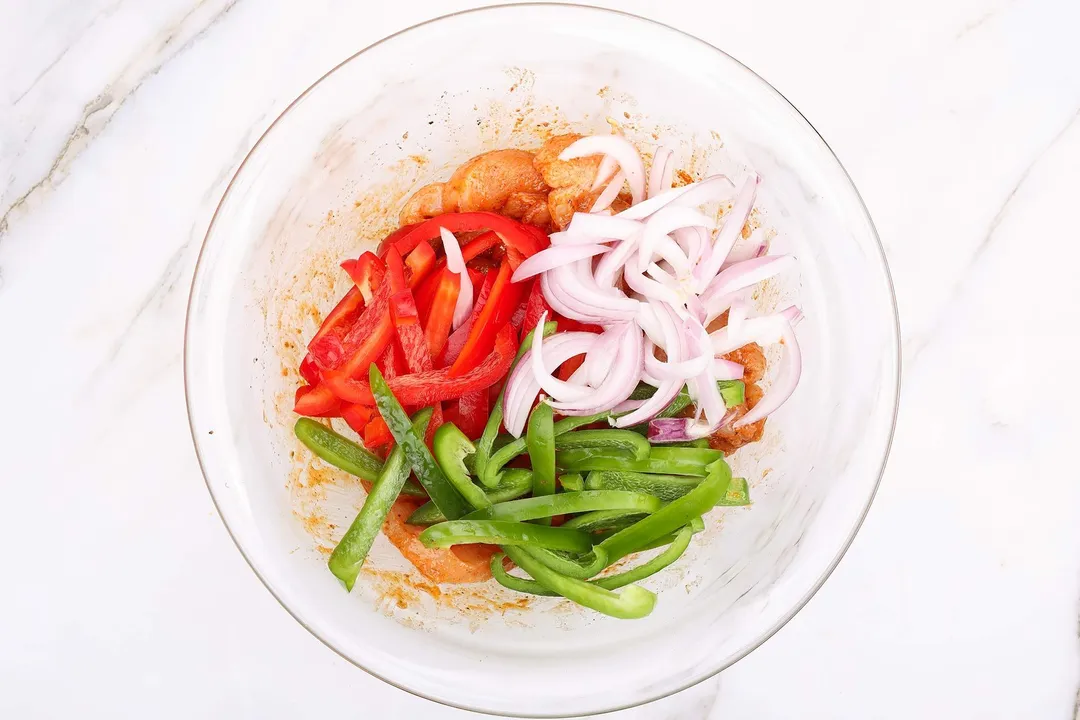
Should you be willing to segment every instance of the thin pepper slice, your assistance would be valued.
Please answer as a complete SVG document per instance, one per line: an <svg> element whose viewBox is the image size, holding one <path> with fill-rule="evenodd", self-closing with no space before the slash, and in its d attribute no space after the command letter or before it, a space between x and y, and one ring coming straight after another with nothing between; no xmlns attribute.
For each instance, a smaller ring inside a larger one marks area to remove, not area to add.
<svg viewBox="0 0 1080 720"><path fill-rule="evenodd" d="M601 450L583 448L558 452L556 459L557 465L565 470L576 472L584 472L598 470L629 471L673 475L687 475L703 477L707 474L707 465L723 457L723 453L718 450L692 448L652 447L649 456L643 460L628 460L622 455Z"/></svg>
<svg viewBox="0 0 1080 720"><path fill-rule="evenodd" d="M660 509L662 503L656 497L641 493L624 491L588 491L537 496L505 502L485 508L476 510L464 516L463 520L500 520L523 521L550 517L558 515L606 510L618 510L651 513Z"/></svg>
<svg viewBox="0 0 1080 720"><path fill-rule="evenodd" d="M344 405L341 411L341 417L356 434L362 435L367 425L371 418L373 410L369 406L354 404Z"/></svg>
<svg viewBox="0 0 1080 720"><path fill-rule="evenodd" d="M555 440L553 426L553 415L551 406L541 402L531 413L526 434L526 443L533 472L533 496L549 496L555 494ZM548 515L535 516L549 525L551 515L562 514L561 512L555 512ZM574 512L572 509L564 512Z"/></svg>
<svg viewBox="0 0 1080 720"><path fill-rule="evenodd" d="M653 474L629 471L597 470L589 473L585 480L585 487L591 490L622 490L648 493L666 502L675 500L685 495L701 483L703 478L693 476Z"/></svg>
<svg viewBox="0 0 1080 720"><path fill-rule="evenodd" d="M490 506L491 502L480 488L473 483L465 463L465 458L475 452L475 448L470 440L452 423L445 423L434 433L433 449L435 458L449 481L467 503L473 507L481 507Z"/></svg>
<svg viewBox="0 0 1080 720"><path fill-rule="evenodd" d="M448 366L453 364L460 355L469 337L473 327L486 305L497 277L498 272L488 272L483 277L483 281L480 285L480 289L475 298L472 312L461 325L452 332L447 340L442 354L439 359L439 366Z"/></svg>
<svg viewBox="0 0 1080 720"><path fill-rule="evenodd" d="M490 488L500 482L497 476L488 477L485 472L486 465L491 456L492 450L503 419L503 405L505 392L505 388L499 393L499 397L493 406L486 425L477 445L477 449L474 458L474 471L484 485ZM534 329L525 336L507 373L512 373L514 367L524 353L532 347ZM548 322L544 324L543 332L544 338L556 332L557 325L555 322Z"/></svg>
<svg viewBox="0 0 1080 720"><path fill-rule="evenodd" d="M524 257L528 257L547 247L547 241L526 226L510 218L490 212L464 212L443 214L422 222L392 244L403 254L407 254L421 242L430 241L440 236L440 229L444 228L456 234L487 229L496 233L508 250L512 249Z"/></svg>
<svg viewBox="0 0 1080 720"><path fill-rule="evenodd" d="M377 407L397 443L403 447L404 453L417 477L433 501L447 518L454 519L468 512L469 507L455 488L450 484L442 470L432 456L421 435L412 428L412 423L376 366L372 365L369 372L370 383Z"/></svg>
<svg viewBox="0 0 1080 720"><path fill-rule="evenodd" d="M334 395L324 382L314 386L307 385L297 388L294 399L294 412L301 415L312 417L336 417L341 413L342 401Z"/></svg>
<svg viewBox="0 0 1080 720"><path fill-rule="evenodd" d="M427 339L419 321L417 310L411 291L406 288L392 295L390 302L390 312L409 373L414 373L433 370L433 365ZM390 255L396 254L392 250Z"/></svg>
<svg viewBox="0 0 1080 720"><path fill-rule="evenodd" d="M518 468L513 468L505 471L500 478L500 483L495 489L483 489L489 503L495 504L517 499L527 495L532 489L531 471ZM447 520L433 503L428 502L417 509L407 520L410 524L427 526Z"/></svg>
<svg viewBox="0 0 1080 720"><path fill-rule="evenodd" d="M749 488L746 478L736 477L731 480L727 491L724 496L718 503L719 506L743 506L750 505Z"/></svg>
<svg viewBox="0 0 1080 720"><path fill-rule="evenodd" d="M383 447L393 442L393 436L383 418L379 417L373 417L367 424L364 429L363 440L366 447L371 450Z"/></svg>
<svg viewBox="0 0 1080 720"><path fill-rule="evenodd" d="M326 317L308 344L309 348L319 342L323 337L335 333L342 337L363 311L365 300L359 289L354 286L348 291Z"/></svg>
<svg viewBox="0 0 1080 720"><path fill-rule="evenodd" d="M407 273L407 286L411 289L416 288L425 277L434 269L436 262L435 251L429 243L422 243L409 253L405 261Z"/></svg>
<svg viewBox="0 0 1080 720"><path fill-rule="evenodd" d="M437 275L438 282L432 295L430 305L420 315L425 328L425 334L430 352L433 357L439 357L448 342L452 325L454 311L460 290L461 278L460 274L444 271Z"/></svg>
<svg viewBox="0 0 1080 720"><path fill-rule="evenodd" d="M520 522L488 520L451 520L428 527L420 536L420 540L428 547L448 547L453 545L480 543L507 546L526 546L583 553L591 550L592 544L589 534L579 531Z"/></svg>
<svg viewBox="0 0 1080 720"><path fill-rule="evenodd" d="M581 474L575 473L566 473L560 475L558 479L560 485L565 491L576 492L581 492L584 488L584 480Z"/></svg>
<svg viewBox="0 0 1080 720"><path fill-rule="evenodd" d="M561 451L576 449L597 449L613 454L621 454L633 460L643 460L649 457L651 447L648 441L639 434L625 430L579 430L572 433L565 433L558 436L555 441L556 448Z"/></svg>
<svg viewBox="0 0 1080 720"><path fill-rule="evenodd" d="M399 401L407 405L419 407L458 397L462 394L490 387L505 376L513 360L515 350L513 330L505 326L496 339L495 348L481 364L463 376L451 378L447 368L399 376L386 382ZM347 402L366 404L375 404L370 384L361 380L341 377L339 373L327 372L324 382L336 396Z"/></svg>
<svg viewBox="0 0 1080 720"><path fill-rule="evenodd" d="M610 616L622 619L636 619L644 617L651 613L655 605L656 595L650 591L635 585L630 585L617 593L594 584L561 575L547 567L535 558L529 549L507 547L505 552L517 565L527 572L546 589L584 606Z"/></svg>
<svg viewBox="0 0 1080 720"><path fill-rule="evenodd" d="M355 443L322 424L307 418L299 418L294 427L295 436L318 457L329 464L364 480L374 481L382 470L383 464L378 458ZM402 493L421 498L427 497L426 492L412 481L408 481Z"/></svg>
<svg viewBox="0 0 1080 720"><path fill-rule="evenodd" d="M403 449L400 445L391 452L371 488L359 513L333 551L328 562L331 572L344 582L347 590L351 591L363 563L379 530L408 478L409 470ZM422 434L431 415L430 410L423 410L415 416L413 427Z"/></svg>
<svg viewBox="0 0 1080 720"><path fill-rule="evenodd" d="M356 322L341 340L328 336L319 344L314 344L309 348L316 361L328 372L345 377L354 377L365 371L381 354L393 336L393 325L388 309L390 294L389 282L384 282L379 287L372 299Z"/></svg>
<svg viewBox="0 0 1080 720"><path fill-rule="evenodd" d="M482 433L489 414L489 393L486 389L463 394L458 400L458 415L460 422L460 428L468 438L478 438Z"/></svg>
<svg viewBox="0 0 1080 720"><path fill-rule="evenodd" d="M562 527L568 527L572 529L578 529L588 532L611 532L623 529L643 518L645 514L640 512L621 510L599 510L578 515L564 523Z"/></svg>
<svg viewBox="0 0 1080 720"><path fill-rule="evenodd" d="M730 467L722 459L710 464L710 473L699 485L680 498L669 503L659 510L627 528L618 532L602 541L596 548L607 554L609 562L615 562L627 555L638 551L652 541L689 523L692 519L703 515L720 501L727 489L731 479Z"/></svg>
<svg viewBox="0 0 1080 720"><path fill-rule="evenodd" d="M485 464L480 475L481 482L488 487L494 487L498 482L498 474L507 463L527 450L525 437L512 440L494 452ZM587 416L566 417L554 423L553 430L556 437L556 448L559 448L559 437L578 428L608 418L608 412Z"/></svg>
<svg viewBox="0 0 1080 720"><path fill-rule="evenodd" d="M302 378L310 385L317 385L321 380L321 371L310 353L307 353L299 366L298 371Z"/></svg>
<svg viewBox="0 0 1080 720"><path fill-rule="evenodd" d="M458 377L477 366L491 349L497 333L505 326L509 327L508 323L518 300L522 285L510 282L511 270L509 264L504 262L500 267L489 296L480 314L473 324L461 353L450 367L450 377Z"/></svg>
<svg viewBox="0 0 1080 720"><path fill-rule="evenodd" d="M614 590L644 580L669 566L678 560L688 547L694 533L688 525L678 532L668 548L662 553L648 561L627 571L588 581L590 584L609 590ZM491 566L493 577L503 586L520 592L548 596L558 596L540 583L530 579L517 577L509 574L503 565L501 556L494 555Z"/></svg>

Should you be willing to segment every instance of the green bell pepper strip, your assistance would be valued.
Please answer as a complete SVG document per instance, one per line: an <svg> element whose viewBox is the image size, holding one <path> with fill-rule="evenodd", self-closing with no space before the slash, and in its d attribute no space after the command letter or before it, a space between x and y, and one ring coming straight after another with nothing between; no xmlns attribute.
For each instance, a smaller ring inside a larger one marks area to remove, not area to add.
<svg viewBox="0 0 1080 720"><path fill-rule="evenodd" d="M588 449L603 450L613 455L622 454L632 460L643 460L649 457L651 447L648 441L640 435L627 430L579 430L572 433L565 433L557 436L555 440L555 447L561 451L577 449Z"/></svg>
<svg viewBox="0 0 1080 720"><path fill-rule="evenodd" d="M566 491L578 492L584 490L584 480L581 474L577 473L571 473L567 474L561 474L558 479L562 488Z"/></svg>
<svg viewBox="0 0 1080 720"><path fill-rule="evenodd" d="M684 496L702 482L702 478L682 475L662 475L628 471L598 470L589 473L585 480L585 488L591 490L626 490L650 494L666 502L672 501Z"/></svg>
<svg viewBox="0 0 1080 720"><path fill-rule="evenodd" d="M581 514L564 522L562 526L574 529L578 529L588 532L617 531L629 526L644 517L646 513L623 510L601 510Z"/></svg>
<svg viewBox="0 0 1080 720"><path fill-rule="evenodd" d="M731 408L736 407L745 403L745 383L741 380L723 380L717 382L721 396L725 403L726 407Z"/></svg>
<svg viewBox="0 0 1080 720"><path fill-rule="evenodd" d="M601 541L593 550L596 554L606 554L609 562L615 562L625 556L638 551L653 541L689 523L692 519L703 515L719 502L726 492L731 479L731 470L725 461L718 460L711 464L709 475L685 495L669 503L653 514Z"/></svg>
<svg viewBox="0 0 1080 720"><path fill-rule="evenodd" d="M553 496L556 490L555 457L555 443L552 408L547 404L542 402L533 409L530 416L526 433L526 442L533 474L533 496ZM544 524L550 524L550 515L535 516Z"/></svg>
<svg viewBox="0 0 1080 720"><path fill-rule="evenodd" d="M382 526L410 471L403 448L399 443L392 450L372 486L359 513L333 551L327 563L331 572L343 582L347 590L351 591L362 566L377 534ZM431 419L432 409L421 410L415 417L413 426L422 435Z"/></svg>
<svg viewBox="0 0 1080 720"><path fill-rule="evenodd" d="M590 584L609 590L614 590L644 580L669 566L678 560L688 547L694 531L686 525L676 536L665 551L643 564L623 572L588 581ZM491 571L497 582L507 588L521 592L547 596L557 596L535 580L512 576L505 569L499 556L494 556L491 563Z"/></svg>
<svg viewBox="0 0 1080 720"><path fill-rule="evenodd" d="M562 575L552 570L534 557L532 549L507 547L505 551L512 561L528 573L544 588L581 605L610 616L622 619L638 619L646 616L654 609L657 595L636 585L629 585L619 594L600 586ZM494 571L495 557L491 563Z"/></svg>
<svg viewBox="0 0 1080 720"><path fill-rule="evenodd" d="M484 491L473 483L465 462L466 457L475 453L475 445L452 423L444 423L435 432L432 444L435 458L451 484L468 504L474 507L481 506L485 503L490 503Z"/></svg>
<svg viewBox="0 0 1080 720"><path fill-rule="evenodd" d="M322 424L310 418L302 417L294 425L294 432L297 438L319 458L331 465L369 482L373 482L380 474L383 464L377 457L360 446ZM406 481L402 489L403 494L418 497L427 497L427 493L411 479Z"/></svg>
<svg viewBox="0 0 1080 720"><path fill-rule="evenodd" d="M672 448L710 448L709 439L707 437L691 440L669 443L665 443L665 447Z"/></svg>
<svg viewBox="0 0 1080 720"><path fill-rule="evenodd" d="M447 547L458 544L482 543L504 545L526 545L533 547L584 553L589 552L592 546L589 535L580 531L520 522L493 520L453 520L428 527L418 537L426 547Z"/></svg>
<svg viewBox="0 0 1080 720"><path fill-rule="evenodd" d="M536 496L502 503L474 511L465 516L462 520L498 520L521 521L545 518L561 515L603 510L612 510L635 511L641 513L651 513L660 509L662 503L655 497L647 494L615 490L599 491L588 491Z"/></svg>
<svg viewBox="0 0 1080 720"><path fill-rule="evenodd" d="M505 502L523 497L531 492L532 486L531 471L523 469L511 468L506 470L501 474L499 485L493 489L484 489L487 501L492 504ZM406 521L409 524L421 526L431 525L446 521L446 519L434 504L430 501L419 507Z"/></svg>
<svg viewBox="0 0 1080 720"><path fill-rule="evenodd" d="M728 488L723 498L718 502L718 506L745 506L750 505L749 489L747 480L745 478L737 477L732 479Z"/></svg>
<svg viewBox="0 0 1080 720"><path fill-rule="evenodd" d="M481 476L481 482L488 487L493 487L498 484L498 474L507 463L527 450L526 438L519 438L513 440L494 452L484 466ZM588 416L564 418L553 424L553 431L556 437L575 430L578 428L608 418L608 412Z"/></svg>
<svg viewBox="0 0 1080 720"><path fill-rule="evenodd" d="M490 476L490 483L484 471L493 451L494 446L503 418L503 407L505 392L505 386L492 409L482 434L476 445L476 452L474 458L474 472L488 488L493 488L498 484L495 476ZM508 378L523 354L531 348L535 330L528 333L520 344L515 358L508 373ZM557 323L553 321L545 323L543 332L545 339L557 330Z"/></svg>
<svg viewBox="0 0 1080 720"><path fill-rule="evenodd" d="M567 450L557 453L556 464L567 471L581 472L600 470L630 471L671 475L687 475L704 477L708 473L706 466L716 460L723 458L723 453L717 450L694 448L678 448L654 446L645 460L629 460L616 454L601 450L585 449Z"/></svg>
<svg viewBox="0 0 1080 720"><path fill-rule="evenodd" d="M643 546L638 552L643 552L665 546L669 545L675 541L682 529L680 530L667 534ZM687 525L683 529L689 528L693 534L701 533L704 529L704 520L700 517L695 518Z"/></svg>
<svg viewBox="0 0 1080 720"><path fill-rule="evenodd" d="M529 551L532 557L557 573L581 580L586 580L593 577L605 569L609 564L607 552L594 545L590 552L574 556L541 548L530 548Z"/></svg>
<svg viewBox="0 0 1080 720"><path fill-rule="evenodd" d="M448 519L455 519L468 512L470 507L446 477L424 442L423 436L414 430L406 413L392 392L376 364L372 363L369 372L369 379L372 393L381 416L386 423L397 444L403 446L405 456L417 477L434 503Z"/></svg>

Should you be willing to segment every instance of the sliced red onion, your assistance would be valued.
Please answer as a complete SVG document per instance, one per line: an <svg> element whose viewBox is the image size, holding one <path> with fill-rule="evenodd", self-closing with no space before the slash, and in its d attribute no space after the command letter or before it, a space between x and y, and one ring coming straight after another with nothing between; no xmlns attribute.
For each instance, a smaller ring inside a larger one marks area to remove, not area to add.
<svg viewBox="0 0 1080 720"><path fill-rule="evenodd" d="M654 197L663 190L671 187L670 177L673 172L672 163L674 154L672 150L662 147L658 147L654 154L647 185L646 197ZM664 183L665 175L669 178L666 187Z"/></svg>
<svg viewBox="0 0 1080 720"><path fill-rule="evenodd" d="M602 238L581 233L573 233L566 231L562 231L549 234L549 239L552 246L571 246L576 245L606 243L612 241L616 238Z"/></svg>
<svg viewBox="0 0 1080 720"><path fill-rule="evenodd" d="M640 271L644 270L652 260L652 256L665 237L675 248L679 247L668 235L676 229L690 227L702 227L709 228L714 226L714 222L698 210L686 207L671 206L660 210L650 217L646 223L638 253L638 267ZM684 255L683 265L689 265ZM673 261L673 265L678 269L679 265Z"/></svg>
<svg viewBox="0 0 1080 720"><path fill-rule="evenodd" d="M678 293L671 288L655 280L646 277L638 270L628 266L624 268L623 275L625 281L629 287L647 299L661 301L675 305L681 305L682 301Z"/></svg>
<svg viewBox="0 0 1080 720"><path fill-rule="evenodd" d="M643 362L643 347L641 331L634 323L626 323L622 329L623 333L618 352L613 360L611 370L602 386L586 399L580 401L552 402L551 406L563 415L587 415L609 410L630 396L636 387L641 377Z"/></svg>
<svg viewBox="0 0 1080 720"><path fill-rule="evenodd" d="M750 411L733 423L735 428L754 423L772 413L791 397L796 387L802 373L802 360L801 351L793 328L786 318L780 315L783 322L782 337L784 353L776 379L762 398Z"/></svg>
<svg viewBox="0 0 1080 720"><path fill-rule="evenodd" d="M613 201L615 200L625 183L626 179L625 173L619 171L598 197L590 210L590 213L597 213L608 209Z"/></svg>
<svg viewBox="0 0 1080 720"><path fill-rule="evenodd" d="M533 347L537 350L531 355L531 366L534 377L542 389L555 399L562 401L569 401L580 400L589 396L593 393L589 388L577 385L555 378L545 367L542 348L543 342L543 327L548 313L544 312L541 316L534 335ZM597 336L586 333L582 334L592 336L582 338L572 346L579 350L580 354L587 353L595 344Z"/></svg>
<svg viewBox="0 0 1080 720"><path fill-rule="evenodd" d="M699 439L710 435L730 421L735 413L729 411L720 422L714 425L710 425L690 418L663 418L650 421L647 437L650 443L657 444L676 442L682 442Z"/></svg>
<svg viewBox="0 0 1080 720"><path fill-rule="evenodd" d="M764 229L758 228L752 232L750 237L746 241L737 240L720 270L724 270L737 263L767 255L768 245Z"/></svg>
<svg viewBox="0 0 1080 720"><path fill-rule="evenodd" d="M737 363L721 358L715 358L712 360L713 366L713 374L718 381L727 380L739 380L743 379L745 370L743 366Z"/></svg>
<svg viewBox="0 0 1080 720"><path fill-rule="evenodd" d="M618 168L618 162L614 157L606 155L602 158L597 174L591 187L591 191L595 191L611 179Z"/></svg>
<svg viewBox="0 0 1080 720"><path fill-rule="evenodd" d="M597 242L599 238L624 240L633 237L641 232L644 226L640 221L630 220L616 216L608 216L589 213L574 213L566 230L567 234L573 236L582 235L593 238L592 242Z"/></svg>
<svg viewBox="0 0 1080 720"><path fill-rule="evenodd" d="M460 287L455 306L452 322L452 328L457 329L467 320L473 310L473 285L465 264L459 244L454 234L445 228L440 228L440 234L446 256L446 268L460 275Z"/></svg>
<svg viewBox="0 0 1080 720"><path fill-rule="evenodd" d="M504 425L515 437L519 437L523 430L533 403L541 389L532 372L531 348L519 360L506 385L504 408ZM578 332L563 332L550 337L543 344L543 361L546 366L556 367L572 357L581 354L583 345L586 341L594 342L598 336L592 333Z"/></svg>
<svg viewBox="0 0 1080 720"><path fill-rule="evenodd" d="M628 413L641 407L647 400L642 400L628 399L615 406L612 410L614 414Z"/></svg>
<svg viewBox="0 0 1080 720"><path fill-rule="evenodd" d="M657 263L653 262L648 267L645 272L657 281L671 287L677 286L678 282L676 278L666 270L659 266Z"/></svg>
<svg viewBox="0 0 1080 720"><path fill-rule="evenodd" d="M687 298L686 305L689 316L694 318L704 325L707 319L707 311L705 306L697 295L691 295Z"/></svg>
<svg viewBox="0 0 1080 720"><path fill-rule="evenodd" d="M666 206L677 201L680 205L692 207L708 202L726 199L730 196L733 185L725 175L713 175L699 182L664 191L656 196L634 205L615 216L628 219L644 219Z"/></svg>
<svg viewBox="0 0 1080 720"><path fill-rule="evenodd" d="M710 256L707 261L700 264L695 271L696 288L700 294L718 273L720 268L741 232L753 208L760 177L755 174L746 180L741 187L731 211L725 215L723 227L714 240Z"/></svg>
<svg viewBox="0 0 1080 720"><path fill-rule="evenodd" d="M698 263L710 246L708 231L703 227L688 227L675 229L672 234L676 241L685 253L691 265Z"/></svg>
<svg viewBox="0 0 1080 720"><path fill-rule="evenodd" d="M713 359L711 355L702 354L687 360L676 362L664 362L659 360L654 356L646 354L645 359L645 366L651 376L661 381L679 380L681 387L682 382L701 374Z"/></svg>
<svg viewBox="0 0 1080 720"><path fill-rule="evenodd" d="M541 273L559 266L595 256L610 251L609 247L597 244L580 244L582 245L553 246L539 252L525 259L514 272L511 278L512 282L520 282Z"/></svg>
<svg viewBox="0 0 1080 720"><path fill-rule="evenodd" d="M702 412L710 426L718 426L728 411L720 393L711 363L706 363L702 372L695 377L687 379L687 388L697 407ZM686 319L684 323L685 337L690 355L707 355L711 359L710 339L704 327L693 319Z"/></svg>
<svg viewBox="0 0 1080 720"><path fill-rule="evenodd" d="M752 342L764 345L774 344L781 341L785 328L791 324L789 319L797 309L788 308L780 313L746 319L739 324L738 332L734 332L730 326L726 326L717 330L710 334L711 345L715 355L724 355Z"/></svg>
<svg viewBox="0 0 1080 720"><path fill-rule="evenodd" d="M638 301L624 296L603 292L595 286L589 287L582 281L573 265L564 265L545 272L542 278L542 290L554 309L569 318L591 323L610 322L633 319L637 311Z"/></svg>
<svg viewBox="0 0 1080 720"><path fill-rule="evenodd" d="M594 135L579 139L563 150L558 159L564 161L599 154L610 156L615 160L626 177L631 190L632 202L636 204L644 200L645 180L644 164L636 148L626 139L617 135Z"/></svg>
<svg viewBox="0 0 1080 720"><path fill-rule="evenodd" d="M777 275L795 264L795 257L791 255L774 255L756 258L730 265L719 273L710 283L702 295L703 299L707 302L709 297L717 295L725 295L754 285Z"/></svg>
<svg viewBox="0 0 1080 720"><path fill-rule="evenodd" d="M639 232L616 245L612 251L602 257L597 265L594 275L596 285L602 289L613 288L617 276L634 252L637 246L640 236Z"/></svg>

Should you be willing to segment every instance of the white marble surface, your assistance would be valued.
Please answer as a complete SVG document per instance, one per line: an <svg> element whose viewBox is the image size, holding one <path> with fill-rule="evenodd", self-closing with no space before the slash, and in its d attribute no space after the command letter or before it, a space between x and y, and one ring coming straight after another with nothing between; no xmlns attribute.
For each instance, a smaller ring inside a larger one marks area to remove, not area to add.
<svg viewBox="0 0 1080 720"><path fill-rule="evenodd" d="M469 4L460 0L374 3L339 0L6 0L0 7L0 372L5 379L0 427L0 553L6 576L0 596L0 717L395 717L467 718L383 685L333 654L289 617L247 568L216 515L194 459L185 416L180 358L186 294L199 244L225 184L258 135L295 95L337 61L390 32ZM1073 0L913 0L903 3L777 0L653 3L637 0L618 5L698 34L749 64L784 93L814 123L852 173L881 232L895 277L903 324L905 374L899 427L886 477L866 524L834 576L789 626L722 676L677 697L615 716L629 718L1078 718L1080 669L1080 473L1075 469L1080 391L1074 373L1080 311L1076 209L1080 195L1080 5Z"/></svg>

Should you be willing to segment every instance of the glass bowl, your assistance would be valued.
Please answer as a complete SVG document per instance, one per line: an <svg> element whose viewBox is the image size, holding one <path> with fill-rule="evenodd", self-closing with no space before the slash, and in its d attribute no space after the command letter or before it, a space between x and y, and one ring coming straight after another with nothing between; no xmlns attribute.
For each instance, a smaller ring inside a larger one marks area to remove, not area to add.
<svg viewBox="0 0 1080 720"><path fill-rule="evenodd" d="M341 656L390 683L437 702L495 714L552 717L609 711L641 704L689 687L735 663L784 625L824 582L853 539L876 492L894 429L899 374L897 314L885 259L868 212L839 161L800 113L760 77L714 47L671 28L618 12L563 4L490 7L441 18L398 33L356 54L315 82L274 122L245 159L219 205L202 249L190 297L185 352L186 391L193 437L209 490L237 546L269 590L296 619ZM660 593L655 612L641 621L613 620L555 599L519 596L489 584L455 587L426 584L381 537L355 590L348 594L325 567L326 556L364 497L355 480L312 459L292 436L291 402L303 345L347 284L336 263L369 247L393 226L403 198L477 152L500 147L531 147L558 131L607 132L613 123L649 155L658 143L677 148L678 165L694 176L720 171L741 179L751 167L763 176L758 219L773 235L772 250L799 256L797 274L763 289L754 300L764 310L795 299L807 313L799 331L804 357L804 378L794 397L770 419L764 440L732 455L734 469L751 480L753 507L716 511L681 562L645 583Z"/></svg>

